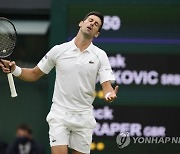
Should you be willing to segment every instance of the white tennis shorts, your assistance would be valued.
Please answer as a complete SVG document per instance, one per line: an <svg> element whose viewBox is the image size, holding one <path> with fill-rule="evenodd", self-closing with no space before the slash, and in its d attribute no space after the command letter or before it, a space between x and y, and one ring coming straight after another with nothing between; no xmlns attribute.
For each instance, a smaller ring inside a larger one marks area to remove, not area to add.
<svg viewBox="0 0 180 154"><path fill-rule="evenodd" d="M63 111L61 112L55 113L52 111L51 110L46 119L49 125L49 132L50 146L64 145L68 145L68 147L75 150L83 153L88 154L90 153L90 146L92 141L92 137L93 129L95 128L96 124L96 122L92 112L84 114L79 114L79 113Z"/></svg>

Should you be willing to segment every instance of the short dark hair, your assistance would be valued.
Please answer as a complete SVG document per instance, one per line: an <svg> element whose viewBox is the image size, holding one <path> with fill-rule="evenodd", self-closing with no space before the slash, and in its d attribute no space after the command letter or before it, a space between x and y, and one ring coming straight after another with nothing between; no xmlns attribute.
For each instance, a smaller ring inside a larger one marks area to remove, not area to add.
<svg viewBox="0 0 180 154"><path fill-rule="evenodd" d="M26 124L22 124L17 127L16 131L20 130L24 130L24 131L28 132L29 135L32 135L32 129L30 128L31 127Z"/></svg>
<svg viewBox="0 0 180 154"><path fill-rule="evenodd" d="M94 15L100 18L102 24L101 25L99 29L99 32L101 30L104 22L104 17L100 12L96 11L92 11L90 12L84 17L83 21L85 21L90 15Z"/></svg>

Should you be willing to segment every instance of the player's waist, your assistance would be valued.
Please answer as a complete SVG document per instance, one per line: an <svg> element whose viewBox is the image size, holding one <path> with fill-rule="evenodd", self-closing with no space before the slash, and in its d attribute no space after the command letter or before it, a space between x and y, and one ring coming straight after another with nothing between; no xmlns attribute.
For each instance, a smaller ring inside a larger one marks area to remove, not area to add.
<svg viewBox="0 0 180 154"><path fill-rule="evenodd" d="M62 106L55 102L54 101L51 107L51 111L52 110L56 112L64 112L78 114L93 114L93 106L91 105L85 108L78 108L66 107Z"/></svg>

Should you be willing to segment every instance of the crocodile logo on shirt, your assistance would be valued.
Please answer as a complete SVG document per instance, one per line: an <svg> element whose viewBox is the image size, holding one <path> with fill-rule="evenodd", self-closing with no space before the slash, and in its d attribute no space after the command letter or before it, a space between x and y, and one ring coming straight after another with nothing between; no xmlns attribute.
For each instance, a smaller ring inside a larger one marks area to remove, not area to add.
<svg viewBox="0 0 180 154"><path fill-rule="evenodd" d="M89 62L90 64L94 64L94 62L90 60Z"/></svg>

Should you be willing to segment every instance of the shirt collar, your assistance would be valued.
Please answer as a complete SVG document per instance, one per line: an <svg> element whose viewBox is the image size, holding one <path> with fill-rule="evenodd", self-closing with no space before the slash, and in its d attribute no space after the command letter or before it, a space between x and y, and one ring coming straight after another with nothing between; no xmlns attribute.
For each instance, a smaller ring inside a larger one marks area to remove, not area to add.
<svg viewBox="0 0 180 154"><path fill-rule="evenodd" d="M73 51L78 49L74 42L75 38L74 37L71 41L71 47ZM88 47L88 48L84 50L90 52L91 52L93 48L93 43L91 41L91 43Z"/></svg>

